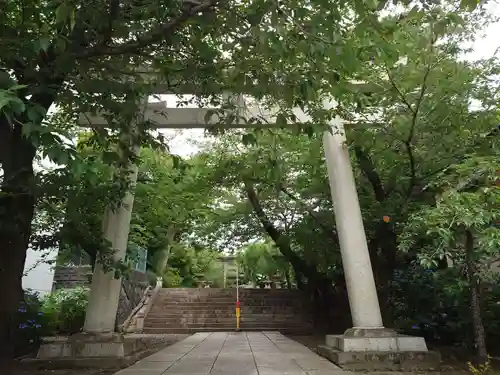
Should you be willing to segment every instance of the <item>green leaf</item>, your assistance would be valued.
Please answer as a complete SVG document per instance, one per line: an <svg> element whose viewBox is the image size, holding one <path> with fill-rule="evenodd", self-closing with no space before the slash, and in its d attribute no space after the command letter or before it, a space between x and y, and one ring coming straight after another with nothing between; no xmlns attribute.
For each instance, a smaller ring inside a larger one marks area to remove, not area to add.
<svg viewBox="0 0 500 375"><path fill-rule="evenodd" d="M20 99L16 97L14 97L10 102L10 106L15 114L19 114L23 113L26 109L26 106L24 102Z"/></svg>
<svg viewBox="0 0 500 375"><path fill-rule="evenodd" d="M315 130L313 126L312 126L309 125L304 128L304 131L310 139L311 138L314 136L315 132Z"/></svg>
<svg viewBox="0 0 500 375"><path fill-rule="evenodd" d="M280 127L282 126L286 126L287 124L287 120L286 116L282 113L278 113L278 114L276 118L276 125Z"/></svg>
<svg viewBox="0 0 500 375"><path fill-rule="evenodd" d="M29 120L34 123L41 123L46 113L45 109L42 107L38 105L30 105L27 110L27 115Z"/></svg>
<svg viewBox="0 0 500 375"><path fill-rule="evenodd" d="M120 156L117 152L113 151L104 151L102 154L102 160L105 164L112 165L120 160Z"/></svg>
<svg viewBox="0 0 500 375"><path fill-rule="evenodd" d="M178 169L180 168L182 159L177 155L171 155L173 167L174 169Z"/></svg>
<svg viewBox="0 0 500 375"><path fill-rule="evenodd" d="M481 0L461 0L460 3L460 8L465 10L472 11L479 5L480 1Z"/></svg>
<svg viewBox="0 0 500 375"><path fill-rule="evenodd" d="M381 0L379 1L378 2L377 7L377 11L379 11L383 10L386 6L388 2L388 0Z"/></svg>
<svg viewBox="0 0 500 375"><path fill-rule="evenodd" d="M22 128L22 132L25 137L29 137L37 128L35 124L31 123L28 122L28 123L23 124Z"/></svg>
<svg viewBox="0 0 500 375"><path fill-rule="evenodd" d="M249 133L242 135L242 143L245 145L253 145L257 144L257 140L255 136L253 134Z"/></svg>
<svg viewBox="0 0 500 375"><path fill-rule="evenodd" d="M67 3L68 2L64 1L56 8L55 19L57 24L61 24L65 23L70 20L74 12L74 9L72 5Z"/></svg>
<svg viewBox="0 0 500 375"><path fill-rule="evenodd" d="M46 52L49 48L50 47L52 38L49 36L41 36L34 44L35 53L36 52L44 51Z"/></svg>
<svg viewBox="0 0 500 375"><path fill-rule="evenodd" d="M9 90L14 91L23 89L28 87L28 85L15 85L10 87L9 86Z"/></svg>
<svg viewBox="0 0 500 375"><path fill-rule="evenodd" d="M360 15L364 15L366 11L365 2L364 4L363 0L354 0L354 4L356 12Z"/></svg>
<svg viewBox="0 0 500 375"><path fill-rule="evenodd" d="M12 97L8 94L6 96L7 91L5 90L1 90L0 93L0 110L1 110L8 105L11 101Z"/></svg>

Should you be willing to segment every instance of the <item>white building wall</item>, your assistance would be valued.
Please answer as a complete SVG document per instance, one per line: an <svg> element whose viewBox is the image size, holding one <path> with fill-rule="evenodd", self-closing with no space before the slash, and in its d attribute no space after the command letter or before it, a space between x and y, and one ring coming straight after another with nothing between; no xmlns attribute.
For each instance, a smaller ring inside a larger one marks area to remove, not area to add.
<svg viewBox="0 0 500 375"><path fill-rule="evenodd" d="M46 260L54 260L57 255L57 249L55 249L46 256L41 252L28 249L26 258L24 271L25 273L22 280L23 289L30 289L43 295L51 292L54 274L53 264L47 264Z"/></svg>

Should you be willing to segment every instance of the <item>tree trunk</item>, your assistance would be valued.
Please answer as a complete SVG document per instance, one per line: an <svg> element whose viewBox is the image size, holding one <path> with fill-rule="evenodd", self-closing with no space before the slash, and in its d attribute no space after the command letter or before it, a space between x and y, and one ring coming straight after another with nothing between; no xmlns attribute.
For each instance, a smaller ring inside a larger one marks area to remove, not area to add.
<svg viewBox="0 0 500 375"><path fill-rule="evenodd" d="M471 311L474 335L474 339L477 352L477 363L485 363L488 359L488 355L486 345L485 333L481 315L480 290L480 283L478 278L477 271L473 258L474 242L474 238L471 230L466 230L466 264L470 295Z"/></svg>
<svg viewBox="0 0 500 375"><path fill-rule="evenodd" d="M300 256L295 253L291 246L289 238L280 231L275 226L267 216L262 207L261 203L252 183L245 180L245 190L250 203L263 228L278 248L283 256L290 262L296 273L299 273L305 276L308 280L320 278L328 278L324 275L317 271L316 267L303 260Z"/></svg>
<svg viewBox="0 0 500 375"><path fill-rule="evenodd" d="M370 256L374 270L374 274L383 320L386 326L392 326L393 315L392 311L391 294L391 283L396 265L397 243L397 236L391 223L386 223L380 220L376 228L375 238L369 241L369 248ZM354 149L358 164L363 174L371 184L376 201L380 203L381 207L384 207L388 194L368 152L362 149L359 145L355 145Z"/></svg>
<svg viewBox="0 0 500 375"><path fill-rule="evenodd" d="M2 152L1 164L4 173L0 193L0 297L1 304L0 325L0 374L9 374L11 361L15 353L15 346L17 329L16 322L19 304L23 294L22 289L22 280L27 249L31 232L31 224L34 212L35 199L34 194L34 180L33 161L36 150L32 143L22 135L20 126L9 132L9 138L1 140ZM11 126L4 118L0 118L0 126L4 129Z"/></svg>
<svg viewBox="0 0 500 375"><path fill-rule="evenodd" d="M172 225L167 228L167 244L165 248L161 250L159 258L157 263L155 266L157 276L163 276L167 267L172 246L173 242L176 232L175 227Z"/></svg>
<svg viewBox="0 0 500 375"><path fill-rule="evenodd" d="M289 290L293 289L292 288L292 286L290 276L290 271L288 267L285 272L285 278L288 291Z"/></svg>
<svg viewBox="0 0 500 375"><path fill-rule="evenodd" d="M349 316L349 309L338 309L334 302L347 301L347 294L342 293L335 299L334 286L343 285L343 290L346 290L345 285L345 279L343 275L339 275L338 280L332 279L323 273L317 270L316 266L309 263L296 254L291 247L289 238L278 230L267 216L263 208L252 183L245 180L245 188L247 195L256 215L260 221L263 228L275 243L284 257L289 261L294 270L299 288L307 291L312 298L312 309L316 315L316 321L327 326L336 325L343 319L329 319L330 315L340 314L344 317ZM301 278L303 275L307 280L307 284L303 287Z"/></svg>
<svg viewBox="0 0 500 375"><path fill-rule="evenodd" d="M299 270L297 270L292 264L292 269L294 273L294 277L296 281L297 287L297 289L302 290L303 292L304 288L303 275L301 274Z"/></svg>
<svg viewBox="0 0 500 375"><path fill-rule="evenodd" d="M378 280L380 289L379 296L384 322L386 327L393 327L393 318L392 287L391 283L393 279L397 261L397 235L392 228L392 224L381 221L378 225L377 232L378 241L381 251L379 258Z"/></svg>

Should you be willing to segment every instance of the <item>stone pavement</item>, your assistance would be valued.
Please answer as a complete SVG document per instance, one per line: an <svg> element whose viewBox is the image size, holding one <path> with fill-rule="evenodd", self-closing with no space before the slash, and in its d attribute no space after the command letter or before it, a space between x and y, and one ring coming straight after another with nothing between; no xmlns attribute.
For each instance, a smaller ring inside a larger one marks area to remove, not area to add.
<svg viewBox="0 0 500 375"><path fill-rule="evenodd" d="M114 375L271 375L347 375L341 369L313 352L306 347L276 332L216 332L212 333L197 333L150 356L123 370L119 371Z"/></svg>

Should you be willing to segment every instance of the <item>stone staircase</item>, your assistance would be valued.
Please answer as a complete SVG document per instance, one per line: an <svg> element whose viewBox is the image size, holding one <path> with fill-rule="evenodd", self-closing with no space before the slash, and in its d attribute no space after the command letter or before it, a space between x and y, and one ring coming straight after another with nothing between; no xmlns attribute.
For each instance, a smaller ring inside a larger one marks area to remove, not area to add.
<svg viewBox="0 0 500 375"><path fill-rule="evenodd" d="M228 289L205 288L201 289L187 288L165 288L160 290L145 320L143 333L189 333L205 331L231 331L236 329L235 303L236 299L236 289ZM305 334L313 331L313 324L305 308L306 304L300 291L281 289L240 289L240 302L241 310L240 329L246 331L274 330L284 333Z"/></svg>

